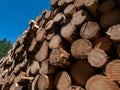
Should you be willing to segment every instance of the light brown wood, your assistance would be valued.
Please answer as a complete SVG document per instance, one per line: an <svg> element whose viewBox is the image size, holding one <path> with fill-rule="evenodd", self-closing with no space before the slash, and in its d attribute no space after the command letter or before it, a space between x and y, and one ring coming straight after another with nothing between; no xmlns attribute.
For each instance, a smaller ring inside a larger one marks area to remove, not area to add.
<svg viewBox="0 0 120 90"><path fill-rule="evenodd" d="M40 15L36 16L36 17L35 21L38 26L40 22L40 21L42 17L43 16Z"/></svg>
<svg viewBox="0 0 120 90"><path fill-rule="evenodd" d="M105 29L107 29L111 26L116 25L114 24L119 24L120 22L120 17L119 19L120 14L120 10L113 10L112 12L105 14L101 17L100 22L101 26Z"/></svg>
<svg viewBox="0 0 120 90"><path fill-rule="evenodd" d="M66 0L67 5L68 4L74 2L74 0Z"/></svg>
<svg viewBox="0 0 120 90"><path fill-rule="evenodd" d="M59 72L56 77L55 79L55 83L57 90L69 90L69 86L70 87L72 82L70 77L68 73L65 71L61 71L63 72ZM64 84L63 85L63 83L64 83Z"/></svg>
<svg viewBox="0 0 120 90"><path fill-rule="evenodd" d="M120 80L120 69L119 71L120 65L120 60L118 59L116 59L110 62L106 65L105 73L108 78L113 81L119 82Z"/></svg>
<svg viewBox="0 0 120 90"><path fill-rule="evenodd" d="M116 25L115 25L109 28L106 33L110 39L114 41L118 41L119 43L120 39L120 24Z"/></svg>
<svg viewBox="0 0 120 90"><path fill-rule="evenodd" d="M74 4L77 9L78 9L84 6L85 0L74 0Z"/></svg>
<svg viewBox="0 0 120 90"><path fill-rule="evenodd" d="M96 39L93 44L94 48L98 48L101 49L105 51L109 51L112 45L112 42L108 39L110 38L104 37L100 37Z"/></svg>
<svg viewBox="0 0 120 90"><path fill-rule="evenodd" d="M87 18L87 12L83 10L80 10L78 11L74 14L73 14L71 22L72 24L78 26L82 24Z"/></svg>
<svg viewBox="0 0 120 90"><path fill-rule="evenodd" d="M88 10L91 14L92 15L95 17L97 17L97 13L98 5L98 0L85 0L85 6L86 6Z"/></svg>
<svg viewBox="0 0 120 90"><path fill-rule="evenodd" d="M52 13L51 11L45 9L45 11L44 9L42 13L45 17L45 18L49 20L53 18Z"/></svg>
<svg viewBox="0 0 120 90"><path fill-rule="evenodd" d="M46 36L46 40L51 40L51 39L55 34L55 29L50 29L52 30L48 30L48 32Z"/></svg>
<svg viewBox="0 0 120 90"><path fill-rule="evenodd" d="M46 31L47 30L51 29L54 25L54 20L49 20L45 26Z"/></svg>
<svg viewBox="0 0 120 90"><path fill-rule="evenodd" d="M41 42L45 39L46 35L44 34L46 34L46 30L44 28L40 30L39 29L39 33L38 31L36 38L36 41Z"/></svg>
<svg viewBox="0 0 120 90"><path fill-rule="evenodd" d="M35 31L37 31L39 28L40 27L36 24L34 24L31 29Z"/></svg>
<svg viewBox="0 0 120 90"><path fill-rule="evenodd" d="M69 90L86 90L80 86L72 85L69 87Z"/></svg>
<svg viewBox="0 0 120 90"><path fill-rule="evenodd" d="M35 38L32 40L32 41L30 46L28 50L30 52L34 52L36 48L37 42Z"/></svg>
<svg viewBox="0 0 120 90"><path fill-rule="evenodd" d="M72 76L74 83L77 85L81 85L79 86L84 87L86 83L87 80L93 75L94 71L92 66L86 61L79 61L75 62L72 66L71 71L71 78Z"/></svg>
<svg viewBox="0 0 120 90"><path fill-rule="evenodd" d="M58 6L62 7L65 6L66 2L66 0L58 0Z"/></svg>
<svg viewBox="0 0 120 90"><path fill-rule="evenodd" d="M86 90L119 90L120 89L116 84L116 83L110 80L105 76L98 74L96 75L95 75L90 78L89 79L86 84Z"/></svg>
<svg viewBox="0 0 120 90"><path fill-rule="evenodd" d="M50 59L50 64L58 67L68 67L70 64L69 57L69 53L64 50L65 49L60 48L56 48L51 51L49 59Z"/></svg>
<svg viewBox="0 0 120 90"><path fill-rule="evenodd" d="M30 20L29 23L30 26L33 26L36 22L34 20Z"/></svg>
<svg viewBox="0 0 120 90"><path fill-rule="evenodd" d="M76 9L74 5L73 4L69 4L64 10L64 14L67 16L68 15L69 16L70 14L70 16L74 14L76 11Z"/></svg>
<svg viewBox="0 0 120 90"><path fill-rule="evenodd" d="M75 36L74 34L75 34L76 29L75 25L74 25L70 23L68 23L68 24L62 27L60 32L61 36L65 38L67 41L72 43Z"/></svg>
<svg viewBox="0 0 120 90"><path fill-rule="evenodd" d="M115 1L116 0L107 0L103 2L99 7L99 13L104 14L108 13L114 10L116 6Z"/></svg>
<svg viewBox="0 0 120 90"><path fill-rule="evenodd" d="M90 41L85 39L79 39L75 41L74 41L71 46L71 52L72 56L76 59L86 59L86 58L88 54L92 49L92 45Z"/></svg>
<svg viewBox="0 0 120 90"><path fill-rule="evenodd" d="M96 48L92 50L91 50L88 55L88 61L93 67L97 67L98 68L102 67L106 64L108 60L108 56L107 55L103 50Z"/></svg>
<svg viewBox="0 0 120 90"><path fill-rule="evenodd" d="M40 62L47 58L48 54L48 42L45 40L42 45L41 47L35 56L35 60Z"/></svg>
<svg viewBox="0 0 120 90"><path fill-rule="evenodd" d="M57 5L58 1L59 0L51 0L50 5L53 7Z"/></svg>
<svg viewBox="0 0 120 90"><path fill-rule="evenodd" d="M61 36L57 34L53 36L49 43L49 48L52 49L61 47L62 39L61 41Z"/></svg>
<svg viewBox="0 0 120 90"><path fill-rule="evenodd" d="M30 90L36 90L37 88L37 82L39 78L40 75L36 75L32 83L32 89Z"/></svg>
<svg viewBox="0 0 120 90"><path fill-rule="evenodd" d="M100 33L100 27L98 23L97 22L89 21L85 23L84 23L81 28L80 31L80 35L82 38L89 39L94 39L98 37Z"/></svg>

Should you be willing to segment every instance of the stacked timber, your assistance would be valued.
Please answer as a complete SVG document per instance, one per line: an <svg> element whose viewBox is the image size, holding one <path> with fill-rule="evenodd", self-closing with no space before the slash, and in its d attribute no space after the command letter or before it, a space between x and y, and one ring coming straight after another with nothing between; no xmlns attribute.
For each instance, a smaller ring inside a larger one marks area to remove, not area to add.
<svg viewBox="0 0 120 90"><path fill-rule="evenodd" d="M30 20L29 24L28 29L23 32L23 33L17 40L13 45L13 48L9 50L8 54L0 60L0 89L3 90L120 90L120 1L118 0L51 0L51 10L43 10L42 14L37 16L35 20Z"/></svg>

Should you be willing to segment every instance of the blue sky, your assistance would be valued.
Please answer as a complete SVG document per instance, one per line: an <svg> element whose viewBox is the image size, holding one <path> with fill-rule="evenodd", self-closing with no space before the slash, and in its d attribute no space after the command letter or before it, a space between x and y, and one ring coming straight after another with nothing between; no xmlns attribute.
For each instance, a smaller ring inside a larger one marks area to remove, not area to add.
<svg viewBox="0 0 120 90"><path fill-rule="evenodd" d="M6 39L9 40L13 43L17 40L18 36L20 36L24 30L26 30L28 28L28 24L29 20L34 19L35 19L36 16L41 14L42 10L47 9L51 8L50 7L50 0L0 0L0 40L4 38L8 38Z"/></svg>

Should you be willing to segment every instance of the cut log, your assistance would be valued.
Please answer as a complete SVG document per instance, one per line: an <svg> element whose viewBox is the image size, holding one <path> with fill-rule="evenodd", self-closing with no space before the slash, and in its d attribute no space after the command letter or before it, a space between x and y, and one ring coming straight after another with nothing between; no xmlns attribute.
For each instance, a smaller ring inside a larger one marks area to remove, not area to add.
<svg viewBox="0 0 120 90"><path fill-rule="evenodd" d="M41 42L45 39L46 35L44 34L46 34L46 30L43 28L41 31L40 29L36 37L36 41Z"/></svg>
<svg viewBox="0 0 120 90"><path fill-rule="evenodd" d="M16 83L22 82L22 77L25 77L25 72L20 72L20 73L16 78L15 76L14 83Z"/></svg>
<svg viewBox="0 0 120 90"><path fill-rule="evenodd" d="M36 20L35 21L38 26L40 22L40 21L42 17L43 16L39 15L37 17L36 15Z"/></svg>
<svg viewBox="0 0 120 90"><path fill-rule="evenodd" d="M35 60L39 61L40 62L47 58L48 54L48 42L45 40L42 45L41 47L35 56Z"/></svg>
<svg viewBox="0 0 120 90"><path fill-rule="evenodd" d="M22 90L22 86L19 86L18 83L13 83L10 88L9 90Z"/></svg>
<svg viewBox="0 0 120 90"><path fill-rule="evenodd" d="M65 6L66 2L66 0L58 0L58 6L63 7Z"/></svg>
<svg viewBox="0 0 120 90"><path fill-rule="evenodd" d="M70 87L72 82L70 77L68 73L65 71L61 71L63 72L59 72L56 77L55 79L55 83L57 90L69 90L69 86Z"/></svg>
<svg viewBox="0 0 120 90"><path fill-rule="evenodd" d="M30 26L32 26L37 23L33 20L30 20L29 23Z"/></svg>
<svg viewBox="0 0 120 90"><path fill-rule="evenodd" d="M76 9L74 5L72 4L68 5L64 10L64 14L67 16L71 15L70 16L74 14L76 11Z"/></svg>
<svg viewBox="0 0 120 90"><path fill-rule="evenodd" d="M40 75L37 75L34 79L32 83L32 90L36 90L37 88L37 82L39 78Z"/></svg>
<svg viewBox="0 0 120 90"><path fill-rule="evenodd" d="M50 5L51 3L52 8L53 7L57 6L58 0L51 0Z"/></svg>
<svg viewBox="0 0 120 90"><path fill-rule="evenodd" d="M37 42L35 38L32 40L32 41L30 46L28 50L30 52L34 52L36 48Z"/></svg>
<svg viewBox="0 0 120 90"><path fill-rule="evenodd" d="M53 36L49 43L49 48L52 49L61 47L61 41L62 43L61 36L57 34Z"/></svg>
<svg viewBox="0 0 120 90"><path fill-rule="evenodd" d="M88 55L88 61L93 67L97 67L98 68L102 67L107 63L108 59L107 55L103 50L96 48L92 50L91 50Z"/></svg>
<svg viewBox="0 0 120 90"><path fill-rule="evenodd" d="M73 15L71 22L72 24L78 26L82 24L87 18L87 14L86 11L82 10L80 10L74 14Z"/></svg>
<svg viewBox="0 0 120 90"><path fill-rule="evenodd" d="M80 86L73 85L69 87L69 90L86 90L84 89Z"/></svg>
<svg viewBox="0 0 120 90"><path fill-rule="evenodd" d="M74 0L74 4L77 9L79 9L84 6L85 0Z"/></svg>
<svg viewBox="0 0 120 90"><path fill-rule="evenodd" d="M103 2L99 7L99 13L104 14L108 13L114 10L116 6L115 1L116 0L107 0Z"/></svg>
<svg viewBox="0 0 120 90"><path fill-rule="evenodd" d="M46 40L51 40L51 39L55 34L55 29L50 29L52 30L48 30L48 32L46 36Z"/></svg>
<svg viewBox="0 0 120 90"><path fill-rule="evenodd" d="M74 2L74 0L66 0L66 4L68 4Z"/></svg>
<svg viewBox="0 0 120 90"><path fill-rule="evenodd" d="M110 80L105 76L99 74L94 76L93 76L90 78L89 79L86 84L86 90L120 90L120 89L116 84L116 83Z"/></svg>
<svg viewBox="0 0 120 90"><path fill-rule="evenodd" d="M100 37L96 39L93 44L94 48L98 48L104 50L105 51L109 51L111 46L112 46L112 42L106 37Z"/></svg>
<svg viewBox="0 0 120 90"><path fill-rule="evenodd" d="M98 15L97 14L98 4L98 0L85 0L85 5L90 13L91 13L92 16L97 17Z"/></svg>
<svg viewBox="0 0 120 90"><path fill-rule="evenodd" d="M54 49L51 51L49 59L50 59L50 64L58 67L68 67L70 64L69 55L64 49L60 48L55 48L57 49Z"/></svg>
<svg viewBox="0 0 120 90"><path fill-rule="evenodd" d="M80 31L80 35L82 38L89 39L94 39L98 37L100 33L100 27L97 22L89 21L85 23L84 23L81 28Z"/></svg>
<svg viewBox="0 0 120 90"><path fill-rule="evenodd" d="M111 40L119 42L120 40L120 24L116 25L115 25L111 27L110 27L106 33L109 37Z"/></svg>
<svg viewBox="0 0 120 90"><path fill-rule="evenodd" d="M115 10L111 12L103 15L100 20L100 22L101 26L105 29L108 29L109 27L120 23L120 17L119 19L120 14L120 10ZM112 22L111 23L111 21L112 21Z"/></svg>
<svg viewBox="0 0 120 90"><path fill-rule="evenodd" d="M54 20L49 20L47 24L45 26L46 31L47 30L51 29L54 25Z"/></svg>
<svg viewBox="0 0 120 90"><path fill-rule="evenodd" d="M43 10L42 14L44 15L47 20L49 20L53 18L52 13L51 11L47 10Z"/></svg>
<svg viewBox="0 0 120 90"><path fill-rule="evenodd" d="M105 73L108 78L113 81L119 82L120 81L120 69L119 71L120 65L120 60L119 59L115 59L117 60L114 60L108 63L105 70ZM120 83L119 83L119 84L120 84Z"/></svg>
<svg viewBox="0 0 120 90"><path fill-rule="evenodd" d="M39 71L40 67L39 62L35 61L33 61L31 67L30 65L30 70L31 74L35 75L35 74L39 73Z"/></svg>
<svg viewBox="0 0 120 90"><path fill-rule="evenodd" d="M86 61L79 61L75 62L72 66L71 71L71 76L73 79L76 85L81 85L79 86L84 87L86 83L87 80L93 75L94 71L92 66Z"/></svg>
<svg viewBox="0 0 120 90"><path fill-rule="evenodd" d="M31 29L35 31L37 31L39 28L40 27L36 24L34 24Z"/></svg>
<svg viewBox="0 0 120 90"><path fill-rule="evenodd" d="M49 79L47 75L40 75L40 76L38 80L38 84L37 82L38 86L38 90L47 90L49 86Z"/></svg>
<svg viewBox="0 0 120 90"><path fill-rule="evenodd" d="M70 23L66 24L68 25L62 27L60 32L61 36L65 38L68 42L72 43L74 39L75 35L74 36L76 29L75 25L74 25Z"/></svg>
<svg viewBox="0 0 120 90"><path fill-rule="evenodd" d="M75 41L74 41L71 46L71 52L72 56L76 59L86 59L86 58L88 54L92 49L92 45L90 41L85 39L79 39Z"/></svg>

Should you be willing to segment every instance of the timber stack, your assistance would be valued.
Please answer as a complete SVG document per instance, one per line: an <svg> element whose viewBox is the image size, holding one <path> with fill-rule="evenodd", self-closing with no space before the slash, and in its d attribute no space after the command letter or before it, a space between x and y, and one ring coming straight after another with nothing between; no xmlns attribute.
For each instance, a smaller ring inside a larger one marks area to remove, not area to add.
<svg viewBox="0 0 120 90"><path fill-rule="evenodd" d="M30 20L29 24L28 29L23 32L23 33L17 40L13 45L13 48L8 52L7 56L2 58L0 61L0 86L1 90L120 90L120 1L118 0L51 0L51 10L43 10L42 15L37 16L35 20Z"/></svg>

